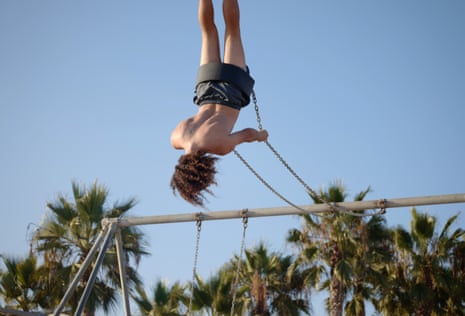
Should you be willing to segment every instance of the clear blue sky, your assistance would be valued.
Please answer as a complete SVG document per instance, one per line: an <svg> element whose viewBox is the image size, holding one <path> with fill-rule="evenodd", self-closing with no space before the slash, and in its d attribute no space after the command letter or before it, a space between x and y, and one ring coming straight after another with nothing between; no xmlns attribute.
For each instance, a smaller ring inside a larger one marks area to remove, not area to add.
<svg viewBox="0 0 465 316"><path fill-rule="evenodd" d="M196 13L197 1L50 1L5 0L0 2L0 196L1 200L0 253L27 255L30 223L39 224L46 211L45 204L61 193L71 197L71 180L90 186L96 180L109 188L111 201L135 197L140 201L131 214L137 216L199 212L171 192L168 184L179 153L170 147L169 136L177 122L197 111L192 102L194 83L199 60L200 38ZM342 180L351 196L371 185L373 191L366 199L391 198L465 192L465 39L465 2L461 0L325 1L304 0L286 1L245 0L241 2L243 36L248 63L255 78L264 127L270 131L270 141L306 181L316 189L328 186L332 181ZM152 256L143 260L140 270L148 287L160 278L172 281L191 279L196 225L189 223L143 227L150 241ZM284 204L258 182L232 154L219 162L218 186L208 204L210 211L279 206ZM206 278L240 249L241 221L204 222L199 257L199 272ZM311 203L302 189L283 169L263 144L245 144L237 149L282 193L298 205ZM275 217L250 220L247 238L248 248L264 239L273 250L291 251L284 243L286 232L300 224L296 217ZM464 209L463 205L419 207L438 217L440 222ZM388 225L409 225L410 209L388 210ZM242 111L237 128L256 126L253 106ZM219 10L217 16L219 29L224 30ZM319 303L314 302L315 311L320 310ZM222 2L214 1L218 10Z"/></svg>

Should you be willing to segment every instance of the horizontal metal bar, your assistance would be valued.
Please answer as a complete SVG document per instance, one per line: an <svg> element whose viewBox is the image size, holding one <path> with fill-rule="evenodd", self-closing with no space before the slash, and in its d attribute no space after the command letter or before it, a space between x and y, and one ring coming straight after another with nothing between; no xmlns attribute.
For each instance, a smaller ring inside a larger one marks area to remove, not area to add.
<svg viewBox="0 0 465 316"><path fill-rule="evenodd" d="M458 194L438 195L430 196L416 197L363 201L334 203L333 206L338 209L347 211L395 208L412 206L461 203L465 203L465 192ZM159 224L187 222L218 220L244 218L244 210L226 210L224 211L218 211L180 214L163 215L140 217L133 217L114 219L106 219L103 221L117 221L119 227L124 227L140 225ZM263 208L247 209L247 217L251 218L256 217L282 216L289 215L301 215L303 212L293 207L279 207ZM315 204L311 205L298 206L304 210L306 214L318 213L322 213L330 211L330 206L326 204Z"/></svg>

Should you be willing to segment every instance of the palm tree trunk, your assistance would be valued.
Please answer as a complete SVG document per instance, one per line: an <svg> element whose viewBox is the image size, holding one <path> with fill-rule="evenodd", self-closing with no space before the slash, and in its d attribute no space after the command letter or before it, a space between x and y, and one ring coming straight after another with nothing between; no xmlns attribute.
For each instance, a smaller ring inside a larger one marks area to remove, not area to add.
<svg viewBox="0 0 465 316"><path fill-rule="evenodd" d="M432 315L433 305L433 300L429 299L423 299L421 302L420 301L416 310L416 315L423 316L428 316ZM426 287L434 292L434 287L431 274L432 276L431 266L430 266L428 261L428 264L424 265L423 267L423 271L424 283Z"/></svg>
<svg viewBox="0 0 465 316"><path fill-rule="evenodd" d="M330 288L329 307L329 312L330 316L342 316L343 309L344 295L344 290L342 282L336 276L334 271L336 266L342 259L342 254L336 242L331 243L331 256L330 260L331 272Z"/></svg>
<svg viewBox="0 0 465 316"><path fill-rule="evenodd" d="M343 306L344 297L343 288L342 282L334 276L333 276L330 282L330 287L329 308L330 308L329 313L330 316L342 316Z"/></svg>
<svg viewBox="0 0 465 316"><path fill-rule="evenodd" d="M269 315L267 307L266 296L266 286L257 271L255 271L255 273L253 277L252 287L252 291L255 302L255 305L252 311L253 315L258 315L262 316L265 315Z"/></svg>

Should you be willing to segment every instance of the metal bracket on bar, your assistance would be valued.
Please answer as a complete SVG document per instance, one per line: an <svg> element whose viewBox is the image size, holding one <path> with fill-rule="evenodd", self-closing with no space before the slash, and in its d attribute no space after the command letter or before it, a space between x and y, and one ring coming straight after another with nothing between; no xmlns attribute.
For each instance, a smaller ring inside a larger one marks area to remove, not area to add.
<svg viewBox="0 0 465 316"><path fill-rule="evenodd" d="M248 223L248 209L244 209L242 210L241 210L240 214L241 214L243 222L243 223L246 227Z"/></svg>
<svg viewBox="0 0 465 316"><path fill-rule="evenodd" d="M386 207L387 201L386 199L382 199L378 201L379 207L380 209L378 214L381 215L385 214L386 212Z"/></svg>

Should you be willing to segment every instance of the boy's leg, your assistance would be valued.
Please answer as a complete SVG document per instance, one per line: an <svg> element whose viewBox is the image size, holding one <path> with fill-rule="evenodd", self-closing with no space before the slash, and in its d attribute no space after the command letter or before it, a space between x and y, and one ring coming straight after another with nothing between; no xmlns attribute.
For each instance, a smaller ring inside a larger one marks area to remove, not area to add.
<svg viewBox="0 0 465 316"><path fill-rule="evenodd" d="M224 62L229 64L233 64L240 67L244 69L246 68L245 56L241 37L240 26L240 12L239 7L238 0L223 0L223 12L225 23L225 32L224 55Z"/></svg>
<svg viewBox="0 0 465 316"><path fill-rule="evenodd" d="M212 0L199 0L198 17L202 35L202 39L201 54L200 63L201 65L209 63L221 63L220 54L218 32L214 20L214 10Z"/></svg>

